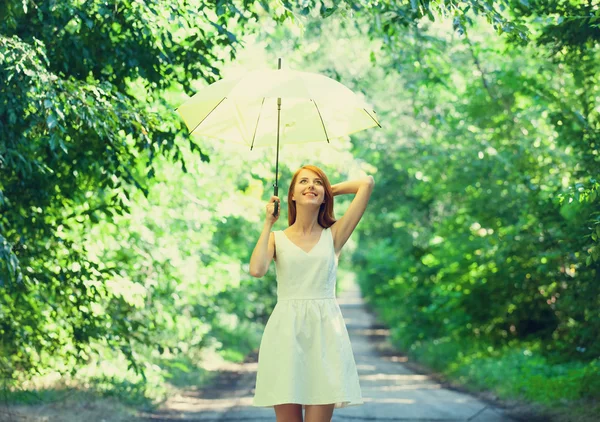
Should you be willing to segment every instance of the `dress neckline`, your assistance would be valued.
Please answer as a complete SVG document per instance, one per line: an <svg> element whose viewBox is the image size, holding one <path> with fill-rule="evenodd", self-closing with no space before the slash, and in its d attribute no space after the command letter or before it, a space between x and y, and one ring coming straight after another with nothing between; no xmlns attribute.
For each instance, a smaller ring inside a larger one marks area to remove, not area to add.
<svg viewBox="0 0 600 422"><path fill-rule="evenodd" d="M323 232L328 229L324 228L321 232L318 240L312 247L308 252L303 249L292 241L288 237L283 230L281 232L284 236L286 240L296 247L298 249L305 253L307 255L309 255L318 245L320 243L323 236Z"/></svg>

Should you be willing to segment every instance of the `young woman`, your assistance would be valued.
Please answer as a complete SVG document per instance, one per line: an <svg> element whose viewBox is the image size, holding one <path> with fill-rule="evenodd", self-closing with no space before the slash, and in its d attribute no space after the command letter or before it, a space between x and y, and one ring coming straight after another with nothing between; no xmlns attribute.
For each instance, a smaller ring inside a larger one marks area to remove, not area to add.
<svg viewBox="0 0 600 422"><path fill-rule="evenodd" d="M303 422L303 408L306 422L330 422L334 408L363 404L356 366L347 330L335 294L337 262L342 248L359 222L367 206L374 184L372 176L331 186L325 173L317 167L308 165L299 169L293 176L288 194L288 217L289 227L282 231L270 232L279 215L273 216L274 204L280 198L272 196L266 207L266 216L262 232L253 251L250 262L250 275L261 278L267 271L272 259L276 261L277 283L277 303L265 327L259 350L257 378L253 406L274 408L278 422ZM356 194L345 215L336 221L333 211L333 197L340 194Z"/></svg>

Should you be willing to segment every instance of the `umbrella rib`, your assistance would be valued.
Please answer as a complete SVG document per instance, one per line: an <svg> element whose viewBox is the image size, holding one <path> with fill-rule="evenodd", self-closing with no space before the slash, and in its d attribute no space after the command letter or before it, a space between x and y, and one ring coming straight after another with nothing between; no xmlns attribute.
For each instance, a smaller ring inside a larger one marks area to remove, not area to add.
<svg viewBox="0 0 600 422"><path fill-rule="evenodd" d="M376 123L379 128L383 128L382 127L378 121L364 108L363 109L372 120Z"/></svg>
<svg viewBox="0 0 600 422"><path fill-rule="evenodd" d="M330 143L326 128L325 127L324 122L319 109L315 101L311 99L311 100L315 106L320 118L322 125L326 138L327 142Z"/></svg>
<svg viewBox="0 0 600 422"><path fill-rule="evenodd" d="M195 126L193 130L189 131L191 135L212 113L227 97L223 97L219 102L199 123Z"/></svg>
<svg viewBox="0 0 600 422"><path fill-rule="evenodd" d="M251 146L250 150L252 151L254 145L257 129L262 111L265 100L265 97L263 97L257 120L254 132Z"/></svg>

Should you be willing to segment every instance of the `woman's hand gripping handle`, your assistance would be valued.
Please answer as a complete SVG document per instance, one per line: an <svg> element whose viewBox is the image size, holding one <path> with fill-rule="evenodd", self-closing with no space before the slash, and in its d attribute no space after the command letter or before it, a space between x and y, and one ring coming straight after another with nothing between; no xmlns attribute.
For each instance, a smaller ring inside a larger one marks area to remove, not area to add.
<svg viewBox="0 0 600 422"><path fill-rule="evenodd" d="M274 195L270 199L266 206L267 211L266 218L265 222L272 225L278 220L279 216L279 205L280 201L278 197Z"/></svg>

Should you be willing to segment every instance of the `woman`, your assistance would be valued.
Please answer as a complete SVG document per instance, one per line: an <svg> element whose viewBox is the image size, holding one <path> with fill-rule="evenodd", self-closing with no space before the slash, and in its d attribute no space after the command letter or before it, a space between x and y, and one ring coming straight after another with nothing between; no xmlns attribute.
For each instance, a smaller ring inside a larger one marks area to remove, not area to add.
<svg viewBox="0 0 600 422"><path fill-rule="evenodd" d="M363 404L357 372L348 334L335 294L337 262L342 248L360 220L367 206L374 184L372 176L360 180L344 182L331 186L327 177L319 167L308 165L299 169L293 176L288 194L288 217L289 227L282 231L270 232L279 215L273 215L275 201L279 202L279 197L272 196L266 207L265 224L250 259L250 275L261 278L267 271L271 261L275 259L277 275L277 303L265 327L259 350L257 379L253 405L261 407L274 406L277 422L302 422L304 409L306 422L330 422L334 408ZM333 211L333 197L338 194L356 194L345 215L336 221Z"/></svg>

